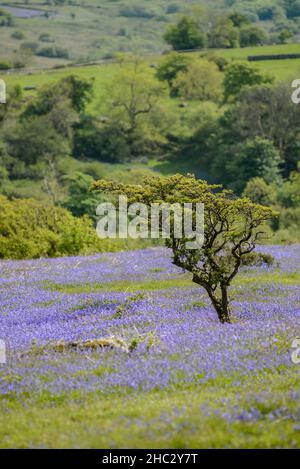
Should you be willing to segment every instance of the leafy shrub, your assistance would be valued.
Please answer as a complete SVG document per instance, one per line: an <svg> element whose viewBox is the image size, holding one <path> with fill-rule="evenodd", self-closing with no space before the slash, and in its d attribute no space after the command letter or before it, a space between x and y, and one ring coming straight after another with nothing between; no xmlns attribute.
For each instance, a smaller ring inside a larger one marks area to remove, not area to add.
<svg viewBox="0 0 300 469"><path fill-rule="evenodd" d="M181 11L181 9L180 5L175 4L172 4L168 5L166 12L168 14L173 14L177 13Z"/></svg>
<svg viewBox="0 0 300 469"><path fill-rule="evenodd" d="M276 186L272 184L268 184L263 178L258 177L254 177L248 181L244 190L243 195L251 199L255 203L268 206L276 205Z"/></svg>
<svg viewBox="0 0 300 469"><path fill-rule="evenodd" d="M21 45L21 49L27 49L33 52L34 54L37 51L38 47L38 43L30 41L26 42L23 42Z"/></svg>
<svg viewBox="0 0 300 469"><path fill-rule="evenodd" d="M130 159L130 151L125 137L118 127L110 125L100 126L95 122L86 120L75 127L73 147L73 155L78 158L83 158L96 159L102 161L113 163L120 162Z"/></svg>
<svg viewBox="0 0 300 469"><path fill-rule="evenodd" d="M93 230L91 221L87 217L81 218L74 218L71 213L62 208L49 205L29 199L8 200L5 196L0 196L1 209L0 232L0 259L22 259L71 255L96 251L100 241Z"/></svg>
<svg viewBox="0 0 300 469"><path fill-rule="evenodd" d="M201 48L205 46L206 39L204 34L199 28L197 22L192 18L187 16L183 16L177 23L169 26L164 34L164 38L167 44L170 44L174 50L191 50Z"/></svg>
<svg viewBox="0 0 300 469"><path fill-rule="evenodd" d="M266 5L268 6L264 6L258 9L257 12L259 20L263 21L267 21L272 20L275 12L275 7L274 7L270 5Z"/></svg>
<svg viewBox="0 0 300 469"><path fill-rule="evenodd" d="M127 5L129 6L124 6L120 8L119 12L120 16L129 17L144 18L149 19L154 17L155 13L150 10L146 9L144 6L134 5L131 6Z"/></svg>
<svg viewBox="0 0 300 469"><path fill-rule="evenodd" d="M280 213L279 222L279 227L283 229L293 230L293 229L299 233L300 225L300 207L296 207L298 208L293 208L281 209Z"/></svg>
<svg viewBox="0 0 300 469"><path fill-rule="evenodd" d="M53 58L61 58L68 59L69 55L68 50L60 47L52 46L48 46L50 47L46 47L39 49L36 53L36 55L44 57Z"/></svg>
<svg viewBox="0 0 300 469"><path fill-rule="evenodd" d="M11 36L14 39L21 40L25 38L25 34L24 36L23 32L19 31L16 31L12 33Z"/></svg>
<svg viewBox="0 0 300 469"><path fill-rule="evenodd" d="M7 70L11 68L12 68L12 63L8 61L0 61L0 70Z"/></svg>
<svg viewBox="0 0 300 469"><path fill-rule="evenodd" d="M219 71L223 72L228 64L228 60L226 58L212 54L213 55L207 55L207 60L210 62L214 62L217 66L219 70Z"/></svg>
<svg viewBox="0 0 300 469"><path fill-rule="evenodd" d="M78 216L88 215L92 219L96 222L96 209L99 203L104 201L102 194L94 194L90 192L90 188L94 179L90 175L78 172L74 173L76 174L70 176L66 176L65 179L69 184L68 191L68 197L62 201L61 205L73 213L73 215Z"/></svg>
<svg viewBox="0 0 300 469"><path fill-rule="evenodd" d="M298 162L298 171L292 171L289 176L289 179L284 182L279 189L278 193L278 197L280 204L287 208L295 208L300 207L300 162Z"/></svg>
<svg viewBox="0 0 300 469"><path fill-rule="evenodd" d="M13 26L14 24L14 20L11 14L2 9L0 9L0 27L3 26Z"/></svg>
<svg viewBox="0 0 300 469"><path fill-rule="evenodd" d="M41 35L40 33L38 40L39 38L39 41L48 43L53 42L54 42L54 41L48 33L42 33Z"/></svg>
<svg viewBox="0 0 300 469"><path fill-rule="evenodd" d="M188 100L200 100L204 101L207 100L218 101L221 95L222 77L217 67L214 63L203 60L191 63L186 71L179 72L174 83L174 88L178 95Z"/></svg>
<svg viewBox="0 0 300 469"><path fill-rule="evenodd" d="M266 42L267 37L264 31L261 29L255 26L250 25L243 27L240 31L240 47L255 46L260 45Z"/></svg>
<svg viewBox="0 0 300 469"><path fill-rule="evenodd" d="M175 52L172 52L165 57L160 63L157 69L156 75L158 80L167 82L170 88L170 92L171 96L177 95L174 91L173 86L174 81L177 77L178 73L183 72L187 72L189 66L192 62L192 58L187 55L180 54Z"/></svg>
<svg viewBox="0 0 300 469"><path fill-rule="evenodd" d="M231 98L235 98L240 92L244 87L258 85L268 83L272 83L273 78L267 75L262 73L260 69L252 64L249 64L241 62L235 62L227 67L225 72L224 83L224 98L226 102Z"/></svg>

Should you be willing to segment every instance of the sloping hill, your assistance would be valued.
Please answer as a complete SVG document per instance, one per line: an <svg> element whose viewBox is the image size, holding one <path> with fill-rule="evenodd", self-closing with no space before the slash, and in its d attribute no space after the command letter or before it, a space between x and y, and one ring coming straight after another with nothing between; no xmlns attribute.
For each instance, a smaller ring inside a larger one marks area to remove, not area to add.
<svg viewBox="0 0 300 469"><path fill-rule="evenodd" d="M109 57L114 53L132 51L142 53L160 52L166 48L163 39L163 34L169 24L175 22L180 14L189 14L199 18L204 28L213 21L217 13L235 11L245 13L251 21L262 27L275 37L284 28L288 28L294 35L293 40L297 39L297 31L299 31L300 7L298 12L297 0L285 0L283 8L279 0L268 3L258 0L253 2L217 0L210 1L188 0L184 2L177 0L86 0L79 1L50 0L7 0L0 4L0 8L12 15L12 25L1 27L2 22L0 21L1 61L13 58L18 61L27 61L28 64L52 66L68 61L89 61ZM34 52L32 58L25 56L29 48ZM287 6L295 4L294 9Z"/></svg>

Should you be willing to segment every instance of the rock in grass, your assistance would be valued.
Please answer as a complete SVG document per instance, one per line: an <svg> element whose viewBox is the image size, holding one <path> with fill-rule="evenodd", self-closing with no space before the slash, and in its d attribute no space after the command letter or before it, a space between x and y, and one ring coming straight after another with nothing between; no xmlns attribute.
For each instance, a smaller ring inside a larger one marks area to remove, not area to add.
<svg viewBox="0 0 300 469"><path fill-rule="evenodd" d="M83 341L71 341L73 342L60 341L41 346L34 344L28 352L21 354L21 358L27 355L37 355L50 352L52 351L62 353L73 350L94 350L107 348L112 349L118 349L123 351L127 353L130 351L128 346L124 340L118 337L112 337L108 338L96 338L90 339Z"/></svg>
<svg viewBox="0 0 300 469"><path fill-rule="evenodd" d="M121 349L127 352L129 351L127 344L121 339L117 337L113 337L109 338L90 339L83 341L64 342L62 341L52 345L54 351L63 352L67 350L77 349L84 350L95 350L99 348Z"/></svg>

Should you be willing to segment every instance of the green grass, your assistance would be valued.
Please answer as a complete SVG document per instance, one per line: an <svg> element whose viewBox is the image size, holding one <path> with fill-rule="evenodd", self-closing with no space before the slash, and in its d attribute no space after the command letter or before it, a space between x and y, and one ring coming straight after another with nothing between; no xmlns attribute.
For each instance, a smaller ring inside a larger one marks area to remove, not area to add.
<svg viewBox="0 0 300 469"><path fill-rule="evenodd" d="M85 61L99 59L119 51L139 51L143 53L157 52L164 49L163 33L169 22L176 22L177 14L166 14L167 3L160 0L149 0L142 2L146 10L154 13L152 18L125 17L120 14L120 7L132 5L132 0L123 0L122 2L106 0L93 0L77 2L77 5L41 5L41 1L29 0L27 5L21 0L20 4L25 8L42 8L56 14L48 19L44 16L24 19L20 18L15 19L15 26L11 28L0 28L1 54L5 57L10 57L14 54L14 50L18 49L21 41L14 40L10 34L15 30L21 30L25 35L25 41L38 42L40 33L48 33L57 46L67 48L72 61ZM34 57L32 66L46 66L50 67L58 63L63 63L67 60L49 59ZM199 4L199 0L189 0L188 10L194 5ZM16 0L5 0L0 3L13 4ZM182 7L182 2L178 0L173 1L178 4ZM40 42L39 46L48 45ZM135 4L140 4L136 0Z"/></svg>
<svg viewBox="0 0 300 469"><path fill-rule="evenodd" d="M75 74L83 78L90 79L94 79L94 87L95 93L93 101L89 109L95 112L99 112L100 105L105 95L107 86L111 80L119 72L119 64L107 64L87 66L69 67L61 69L47 70L27 73L22 71L5 75L5 80L9 89L17 84L23 87L30 86L34 86L38 88L47 83L58 80L70 74ZM267 46L255 48L216 50L211 51L211 52L229 59L236 60L246 60L247 56L255 54L292 53L300 53L300 44L287 44L289 45ZM279 80L294 79L300 77L300 59L291 59L287 60L271 60L259 62L254 62L258 67L274 76ZM154 60L149 58L144 61L149 64ZM24 93L29 96L35 93L31 91ZM156 61L160 61L160 57L155 57ZM199 51L192 55L199 56ZM149 73L154 73L153 70L149 68Z"/></svg>
<svg viewBox="0 0 300 469"><path fill-rule="evenodd" d="M199 288L191 279L191 275L187 274L179 276L165 279L149 280L142 281L124 280L108 282L101 284L54 284L46 284L44 287L53 291L59 291L69 294L90 293L94 293L103 291L108 292L120 292L124 291L130 293L140 291L145 291L166 290L172 288L194 287ZM253 276L243 273L236 277L233 283L233 286L262 285L267 285L271 283L283 285L300 285L300 273L294 273L270 272L272 273L256 274Z"/></svg>
<svg viewBox="0 0 300 469"><path fill-rule="evenodd" d="M61 291L68 294L83 293L94 293L103 291L110 292L126 292L130 293L138 291L144 291L165 290L170 288L183 287L190 287L194 285L188 275L184 276L176 277L168 279L149 280L143 281L136 281L124 280L109 282L102 284L47 284L46 288L52 291Z"/></svg>
<svg viewBox="0 0 300 469"><path fill-rule="evenodd" d="M291 413L296 410L296 404L286 399L290 391L299 389L299 380L295 373L288 370L281 369L275 374L254 375L249 388L249 381L240 376L220 376L215 382L209 381L204 384L178 385L171 389L157 390L147 393L118 390L110 394L97 393L86 395L75 393L68 395L53 396L42 394L27 398L25 408L18 399L5 402L5 412L1 412L0 421L0 439L2 448L142 448L254 448L298 447L300 442L300 432L294 431L295 424L291 419L282 417L274 420L267 419L269 414L274 408L287 407L286 411ZM238 406L244 410L255 407L266 417L253 422L237 421L230 423L216 415L213 410L218 409L224 414L232 401L237 402L238 395ZM260 403L259 396L268 392L276 393L277 398L276 403ZM207 415L201 410L207 406L212 410L211 415Z"/></svg>
<svg viewBox="0 0 300 469"><path fill-rule="evenodd" d="M285 54L300 53L300 44L284 44L282 45L268 45L256 47L249 47L232 49L220 50L216 50L216 54L217 53L228 59L241 60L245 60L250 55L262 55L281 54Z"/></svg>

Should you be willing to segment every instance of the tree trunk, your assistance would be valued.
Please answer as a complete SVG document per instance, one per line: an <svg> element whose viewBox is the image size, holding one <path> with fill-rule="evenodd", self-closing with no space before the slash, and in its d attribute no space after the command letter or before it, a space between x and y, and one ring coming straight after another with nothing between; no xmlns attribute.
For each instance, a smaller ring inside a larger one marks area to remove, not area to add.
<svg viewBox="0 0 300 469"><path fill-rule="evenodd" d="M228 289L229 285L226 283L220 283L219 288L218 294L217 291L212 289L208 282L203 282L194 272L193 277L193 282L194 282L204 287L208 294L212 303L212 304L218 315L218 317L221 323L231 323L229 302L228 293Z"/></svg>
<svg viewBox="0 0 300 469"><path fill-rule="evenodd" d="M220 288L221 292L220 298L217 297L215 293L210 288L206 288L207 292L216 311L218 315L218 317L221 323L231 323L230 314L229 302L228 297L228 286L225 284L221 284Z"/></svg>

